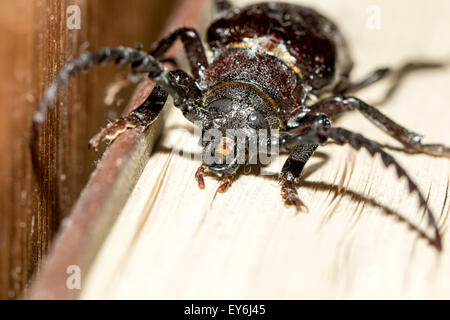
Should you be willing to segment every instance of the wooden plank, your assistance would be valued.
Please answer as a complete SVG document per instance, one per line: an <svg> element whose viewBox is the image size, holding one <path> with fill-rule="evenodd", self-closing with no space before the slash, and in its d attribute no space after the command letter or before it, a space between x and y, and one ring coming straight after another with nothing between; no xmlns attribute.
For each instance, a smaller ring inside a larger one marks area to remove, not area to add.
<svg viewBox="0 0 450 320"><path fill-rule="evenodd" d="M31 291L26 297L33 299L65 299L75 297L78 292L69 290L66 286L67 268L72 265L80 266L84 272L88 270L91 262L108 231L129 195L149 156L154 142L161 128L162 118L146 132L141 129L131 130L119 137L103 156L73 209L71 215L65 221L66 228L62 230L54 245L45 267L38 275ZM164 34L179 26L197 26L204 0L189 1L184 0L179 2L177 9L173 14L166 25ZM129 111L141 104L149 94L153 86L152 82L148 81L139 86L127 109ZM171 53L175 54L180 51L178 44Z"/></svg>
<svg viewBox="0 0 450 320"><path fill-rule="evenodd" d="M19 152L25 148L21 143L19 133L27 131L24 115L26 108L30 103L27 99L31 85L29 75L25 70L31 70L32 51L27 49L33 47L33 38L30 29L34 21L32 8L27 1L18 1L13 5L4 7L0 14L0 31L2 35L3 42L0 48L0 71L3 77L0 81L1 109L3 114L0 118L0 149L2 156L0 160L0 198L0 250L0 299L14 298L26 283L25 279L29 272L29 259L24 259L23 256L29 256L32 249L28 246L30 233L30 222L33 210L31 191L29 187L24 188L23 184L28 185L25 169L18 171L17 167L23 166L24 158Z"/></svg>
<svg viewBox="0 0 450 320"><path fill-rule="evenodd" d="M446 234L450 205L448 200L450 168L448 159L390 151L409 172L426 196L444 234L444 251L440 254L422 238L417 230L425 230L426 222L414 196L408 195L406 184L398 179L393 171L384 168L379 158L372 158L365 152L330 144L320 149L308 164L299 187L301 198L309 207L309 214L298 214L281 203L276 177L283 159L277 161L266 170L272 175L261 176L254 172L240 176L227 193L217 194L218 179L206 178L206 190L198 190L193 176L199 164L190 157L200 150L192 134L193 128L176 110L172 110L165 125L166 129L156 150L146 165L138 182L89 270L83 274L81 299L151 298L189 299L246 298L279 299L288 298L450 298L450 241ZM431 57L446 57L450 51L450 44L443 40L442 32L450 28L448 16L450 4L445 1L416 2L412 7L408 1L378 0L375 8L372 1L306 1L302 4L310 4L334 18L348 37L357 62L355 77L363 76L379 65L398 65L407 58ZM448 107L450 75L448 69L437 72L422 72L410 77L391 101L380 107L387 114L406 126L426 135L426 141L438 141L450 144L448 125L450 111ZM338 124L390 145L399 145L356 113L341 117ZM383 83L358 95L371 102L381 95L387 83ZM373 10L381 12L379 29L369 21L368 14L373 14ZM185 155L178 155L177 149L183 150Z"/></svg>
<svg viewBox="0 0 450 320"><path fill-rule="evenodd" d="M58 27L63 24L65 12L64 3L60 1L50 1L30 2L21 0L4 6L1 12L1 31L5 43L2 45L0 69L3 76L0 87L2 91L2 133L1 184L2 210L0 216L2 229L1 242L0 298L17 298L27 284L36 265L40 260L54 234L60 212L51 204L57 191L58 181L50 179L45 185L48 196L43 203L39 203L30 163L28 149L28 130L33 110L49 79L66 55L74 51L86 37L82 32L74 34L70 40L66 39L69 33ZM58 126L50 126L44 133L46 144L46 155L53 154L57 144L56 133ZM75 83L67 95L67 100L74 101L72 94L81 90L79 83ZM49 122L58 123L59 112L52 112ZM70 152L76 149L63 148L62 152ZM79 1L72 2L85 8ZM70 124L76 123L77 119L71 119ZM49 42L50 37L56 42ZM68 191L66 197L71 198Z"/></svg>
<svg viewBox="0 0 450 320"><path fill-rule="evenodd" d="M55 74L66 62L88 48L92 50L108 45L132 45L139 40L148 45L156 38L173 1L153 1L141 0L123 1L49 0L35 1L19 0L3 4L0 14L0 31L3 39L0 51L0 69L2 76L0 83L2 116L0 120L0 150L2 154L0 161L0 298L17 298L28 284L35 269L42 261L62 219L67 216L94 168L98 155L87 149L87 141L105 124L106 119L120 113L119 108L109 110L103 107L104 90L118 72L114 67L94 70L88 78L84 76L72 82L69 89L61 95L56 107L51 113L40 138L41 148L41 160L46 178L42 184L44 198L40 198L32 171L28 143L28 133L32 115L36 105ZM81 29L68 30L66 22L68 17L66 10L70 4L79 6L81 13Z"/></svg>

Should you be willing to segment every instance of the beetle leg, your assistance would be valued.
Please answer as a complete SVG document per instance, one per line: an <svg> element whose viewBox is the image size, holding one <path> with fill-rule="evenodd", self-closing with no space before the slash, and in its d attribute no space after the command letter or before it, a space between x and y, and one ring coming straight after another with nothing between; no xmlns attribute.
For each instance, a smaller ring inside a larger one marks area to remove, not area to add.
<svg viewBox="0 0 450 320"><path fill-rule="evenodd" d="M310 130L310 131L297 136L288 134L290 132L280 132L280 145L288 149L291 149L298 145L320 144L325 142L327 138L331 138L339 144L350 144L354 149L358 150L362 147L366 149L372 156L379 154L385 166L388 167L391 165L395 166L398 178L405 177L408 183L409 191L416 194L418 196L420 208L425 208L428 219L428 224L434 229L434 238L433 243L439 251L442 249L440 232L433 214L420 190L414 181L410 177L400 164L390 155L381 148L378 144L373 141L368 139L357 133L352 132L342 128L331 127L333 128L315 128Z"/></svg>
<svg viewBox="0 0 450 320"><path fill-rule="evenodd" d="M226 192L231 186L234 178L234 175L225 175L220 181L219 188L218 186L217 192L222 193Z"/></svg>
<svg viewBox="0 0 450 320"><path fill-rule="evenodd" d="M121 47L115 48L105 48L96 52L88 52L84 53L78 58L67 64L58 74L48 88L43 97L34 114L30 131L30 136L29 141L33 167L36 174L40 171L39 156L39 147L38 138L41 127L46 120L49 109L53 108L58 97L57 93L59 88L66 87L71 77L75 77L83 71L87 71L91 69L96 65L111 62L121 65L139 63L141 62L149 55L137 49ZM152 63L151 59L147 57L146 64L152 64L152 68L147 68L161 73L163 69L156 63Z"/></svg>
<svg viewBox="0 0 450 320"><path fill-rule="evenodd" d="M119 119L111 123L90 140L89 145L90 148L96 148L102 140L113 142L117 137L128 129L140 126L149 126L156 120L162 109L168 97L168 94L158 86L155 86L148 98L138 107L127 116Z"/></svg>
<svg viewBox="0 0 450 320"><path fill-rule="evenodd" d="M197 170L195 176L195 178L197 182L200 189L204 189L205 187L205 183L204 178L207 174L206 170L208 169L207 165L203 163ZM223 176L218 187L217 192L222 193L226 192L231 186L234 178L234 175L225 175L227 176Z"/></svg>
<svg viewBox="0 0 450 320"><path fill-rule="evenodd" d="M441 144L421 144L422 135L409 130L398 124L382 113L374 107L355 97L344 97L338 96L322 100L311 107L311 112L322 112L331 117L348 110L352 110L355 109L362 113L365 117L388 134L411 150L436 156L441 156L450 157L450 148Z"/></svg>
<svg viewBox="0 0 450 320"><path fill-rule="evenodd" d="M56 102L58 89L67 85L71 77L75 77L82 71L86 71L91 69L96 65L109 62L114 62L120 65L131 65L133 72L137 74L148 74L162 89L172 96L175 105L181 108L184 115L191 121L204 120L207 124L206 117L206 111L201 109L201 94L199 89L195 85L195 81L186 74L180 70L171 72L152 56L138 49L122 47L107 48L94 52L88 52L84 53L78 58L67 64L59 73L55 78L45 93L34 114L30 132L29 142L34 172L38 175L40 171L39 154L39 145L38 140L40 129L46 120L49 109L53 108Z"/></svg>
<svg viewBox="0 0 450 320"><path fill-rule="evenodd" d="M297 211L304 209L309 210L299 197L295 185L299 180L300 175L306 163L317 148L319 144L292 145L293 150L286 161L283 167L279 178L281 186L281 192L284 203L289 206L293 205L297 207ZM292 118L288 123L288 127L295 127L288 131L290 136L297 136L310 131L315 128L328 128L332 125L326 114L320 113L312 114L310 113L299 119ZM281 147L286 149L287 142Z"/></svg>
<svg viewBox="0 0 450 320"><path fill-rule="evenodd" d="M388 101L394 94L404 79L413 72L417 71L442 68L448 66L448 62L426 61L413 61L406 63L398 69L388 68L381 68L376 70L370 74L364 79L358 82L348 84L343 88L338 89L337 94L347 95L352 94L369 86L389 76L392 76L392 84L381 99L375 104L380 105Z"/></svg>
<svg viewBox="0 0 450 320"><path fill-rule="evenodd" d="M166 52L170 49L175 41L180 38L184 46L185 50L191 69L192 73L196 79L200 78L202 70L206 69L208 66L208 62L206 57L205 50L198 32L195 29L182 27L177 29L154 45L154 48L149 53L157 59L162 58Z"/></svg>
<svg viewBox="0 0 450 320"><path fill-rule="evenodd" d="M197 170L195 176L195 178L197 182L200 189L204 189L205 187L205 183L204 178L207 174L206 170L208 169L207 165L203 163ZM219 186L217 190L217 192L222 193L226 192L231 186L234 178L234 175L226 175L221 178Z"/></svg>
<svg viewBox="0 0 450 320"><path fill-rule="evenodd" d="M311 144L309 145L300 145L295 148L289 156L283 166L282 170L280 174L279 179L281 186L281 192L284 203L289 206L293 205L296 206L298 212L304 208L308 210L307 206L301 201L296 190L295 185L299 182L299 178L304 167L306 163L310 158L319 145L315 144Z"/></svg>
<svg viewBox="0 0 450 320"><path fill-rule="evenodd" d="M205 188L205 184L204 177L206 175L207 165L203 163L197 170L195 176L196 179L199 187L200 189L204 189Z"/></svg>
<svg viewBox="0 0 450 320"><path fill-rule="evenodd" d="M352 83L348 83L343 87L338 87L335 92L337 94L347 94L356 92L365 88L385 78L392 73L393 70L390 68L379 68L371 73L365 78L357 82Z"/></svg>

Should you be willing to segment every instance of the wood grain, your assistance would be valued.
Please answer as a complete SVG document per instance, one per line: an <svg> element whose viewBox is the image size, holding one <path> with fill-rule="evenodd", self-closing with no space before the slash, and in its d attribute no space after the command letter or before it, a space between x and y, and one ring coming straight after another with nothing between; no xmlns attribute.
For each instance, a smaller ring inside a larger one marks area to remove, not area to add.
<svg viewBox="0 0 450 320"><path fill-rule="evenodd" d="M61 94L56 107L51 113L40 138L41 151L41 162L44 169L42 187L44 191L41 198L32 172L28 144L28 135L31 118L35 107L49 83L64 64L86 49L94 50L107 45L132 45L139 40L147 46L155 39L174 1L151 1L143 0L119 1L53 0L31 1L24 0L12 1L1 0L0 31L2 38L0 53L1 90L0 145L1 156L0 165L0 298L17 298L28 285L34 271L40 264L63 218L67 216L91 173L99 156L87 149L87 142L105 123L107 118L113 118L122 111L119 106L109 110L103 104L104 90L118 72L114 67L94 70L88 77L84 76L72 82L68 91ZM66 8L70 5L78 5L81 10L81 30L69 30L66 26Z"/></svg>
<svg viewBox="0 0 450 320"><path fill-rule="evenodd" d="M410 155L400 151L390 151L407 170L420 187L436 216L443 235L443 252L439 253L422 238L417 230L426 230L426 222L414 196L408 194L405 182L397 179L393 170L386 170L378 157L372 158L365 152L335 145L321 147L306 168L299 186L300 197L309 206L309 214L298 214L281 203L276 177L284 159L280 159L267 169L270 174L262 176L255 172L241 175L226 194L216 194L218 180L212 177L206 179L206 190L198 190L193 174L200 163L191 160L191 154L200 151L191 126L176 110L171 109L162 139L147 164L137 184L93 263L83 274L81 298L165 298L186 299L249 298L253 299L314 298L450 298L450 241L448 234L450 160L422 155ZM335 19L349 38L356 63L355 78L361 77L379 66L397 65L409 58L449 58L450 44L443 39L450 25L447 15L450 9L449 2L438 0L419 2L381 0L376 2L381 10L380 30L367 28L368 8L372 1L338 1L301 1L312 5ZM450 74L449 69L436 72L422 72L411 76L391 101L380 107L384 112L404 125L426 135L426 141L450 144L449 131L450 107L448 109ZM382 143L398 146L396 142L381 132L356 112L340 118L338 125L361 133ZM383 93L388 83L384 82L358 95L373 102Z"/></svg>
<svg viewBox="0 0 450 320"><path fill-rule="evenodd" d="M84 273L88 269L99 248L121 210L144 167L151 153L153 145L161 130L164 117L159 117L153 126L147 130L140 128L133 130L129 130L123 134L106 150L76 203L69 217L65 219L64 228L62 228L45 263L45 267L38 273L30 291L24 297L30 299L71 299L79 293L75 290L71 290L66 286L67 268L74 265L81 267ZM177 7L170 16L165 25L163 35L180 26L187 26L196 27L199 23L204 12L203 7L208 3L203 0L182 0L177 3ZM140 83L128 105L125 113L129 112L141 104L149 95L154 85L150 80ZM168 54L182 61L181 44L177 43Z"/></svg>

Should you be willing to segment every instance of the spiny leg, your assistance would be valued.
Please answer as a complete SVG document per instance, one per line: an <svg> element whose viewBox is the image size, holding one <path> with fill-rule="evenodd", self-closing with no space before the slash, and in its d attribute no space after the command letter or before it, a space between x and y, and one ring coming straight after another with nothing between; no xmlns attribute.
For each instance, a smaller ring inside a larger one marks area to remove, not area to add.
<svg viewBox="0 0 450 320"><path fill-rule="evenodd" d="M207 165L203 163L197 170L195 176L195 178L197 182L200 189L204 189L205 187L205 183L204 178L206 174L207 166Z"/></svg>
<svg viewBox="0 0 450 320"><path fill-rule="evenodd" d="M439 251L442 249L440 232L433 214L431 210L428 206L425 198L414 181L410 177L405 170L392 156L387 153L375 142L366 138L361 135L342 128L332 127L334 128L317 128L313 129L308 132L301 135L291 135L289 131L280 133L280 139L279 143L283 150L291 150L299 145L318 144L322 144L329 138L333 139L339 144L349 144L358 151L362 146L373 156L379 154L385 166L388 167L392 164L395 168L399 178L403 177L407 179L409 191L414 193L418 196L420 208L425 208L428 220L428 224L434 229L434 238L433 243Z"/></svg>
<svg viewBox="0 0 450 320"><path fill-rule="evenodd" d="M138 49L122 47L115 48L107 48L94 52L88 52L84 53L78 58L67 64L58 74L52 82L43 97L34 114L30 130L29 143L33 172L38 181L38 191L41 197L44 194L43 183L46 179L55 179L55 177L45 177L40 162L40 151L39 136L42 125L46 122L48 111L54 107L58 94L58 89L66 87L71 77L75 77L82 71L87 71L91 69L96 65L109 62L114 62L119 65L130 65L134 74L149 74L156 83L160 85L162 89L171 94L174 100L174 104L180 107L186 115L193 119L200 116L204 116L199 108L199 104L195 101L190 101L189 97L195 96L195 92L185 92L194 87L193 80L189 81L186 77L178 78L172 74L150 55ZM188 86L179 87L179 81L187 83ZM60 205L57 200L56 206Z"/></svg>
<svg viewBox="0 0 450 320"><path fill-rule="evenodd" d="M296 190L295 185L299 182L299 178L303 169L305 165L319 145L315 144L311 144L309 145L300 145L296 147L289 156L284 165L280 174L279 178L281 186L281 192L284 203L289 206L295 206L298 210L302 210L304 207L307 211L307 206L301 201Z"/></svg>
<svg viewBox="0 0 450 320"><path fill-rule="evenodd" d="M114 141L117 137L128 129L140 126L150 126L156 119L160 113L168 97L167 92L157 85L154 88L148 98L138 107L127 116L119 119L109 124L90 140L89 145L90 148L96 148L102 140L110 142Z"/></svg>
<svg viewBox="0 0 450 320"><path fill-rule="evenodd" d="M299 145L294 148L283 167L280 177L281 189L281 194L286 205L295 205L299 211L303 208L307 208L298 196L295 186L306 163L312 155L319 145L316 144L309 145ZM331 123L327 115L323 113L310 113L306 115L298 118L293 118L288 121L287 125L290 129L289 134L296 136L301 135L315 128L329 128Z"/></svg>
<svg viewBox="0 0 450 320"><path fill-rule="evenodd" d="M362 113L364 116L381 129L411 150L436 156L441 156L450 157L450 148L441 144L422 144L422 135L409 130L398 124L382 113L374 107L355 97L346 97L338 96L325 99L319 102L311 107L311 112L322 112L332 117L346 111L355 109Z"/></svg>
<svg viewBox="0 0 450 320"><path fill-rule="evenodd" d="M154 48L150 50L150 54L157 59L162 58L166 52L170 49L175 41L180 38L184 46L187 57L193 74L195 79L200 78L202 70L206 69L208 66L208 62L206 57L205 50L198 32L195 29L182 27L177 29L154 45Z"/></svg>

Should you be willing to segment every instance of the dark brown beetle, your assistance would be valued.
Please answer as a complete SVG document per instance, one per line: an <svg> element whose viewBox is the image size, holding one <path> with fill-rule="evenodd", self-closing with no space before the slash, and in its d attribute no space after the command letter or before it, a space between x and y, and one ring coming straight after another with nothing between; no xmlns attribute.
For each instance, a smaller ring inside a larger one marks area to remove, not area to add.
<svg viewBox="0 0 450 320"><path fill-rule="evenodd" d="M373 155L379 153L386 166L393 165L399 177L403 176L407 179L410 191L418 195L421 207L426 207L429 223L434 228L436 248L441 248L441 239L435 219L419 189L401 166L377 144L361 135L342 128L332 127L330 119L345 111L356 110L411 150L439 156L450 156L450 149L440 144L422 144L420 135L400 126L373 107L350 94L373 83L394 72L399 80L406 72L417 69L442 67L441 63L410 63L395 71L386 68L377 70L360 82L354 83L349 80L353 64L344 39L334 23L312 9L296 5L283 3L264 3L251 5L242 8L234 7L226 0L215 0L218 18L208 28L207 41L214 54L213 60L209 63L200 37L195 29L179 28L158 43L147 53L138 48L107 48L91 53L85 53L70 63L60 72L47 91L34 116L31 132L31 143L34 166L38 167L38 156L37 135L50 107L54 106L57 88L67 84L69 78L100 63L113 62L122 65L130 64L134 74L146 74L158 84L144 103L129 115L111 124L91 140L90 147L96 147L101 140L112 141L127 128L151 125L162 109L169 94L173 97L174 103L188 120L202 127L202 131L215 130L224 135L218 139L203 139L204 159L211 154L215 160L200 167L196 175L200 188L204 187L203 177L207 170L220 175L222 179L219 191L224 192L229 187L240 164L248 163L250 159L245 146L243 163L238 161L237 142L226 134L230 128L245 133L254 130L262 130L272 134L264 143L270 151L279 149L290 153L280 175L280 179L283 201L289 205L295 205L299 210L303 205L297 194L295 187L304 166L318 146L329 138L340 144L349 144L356 149L365 148ZM190 65L192 76L181 70L170 71L159 63L177 38L183 42Z"/></svg>

